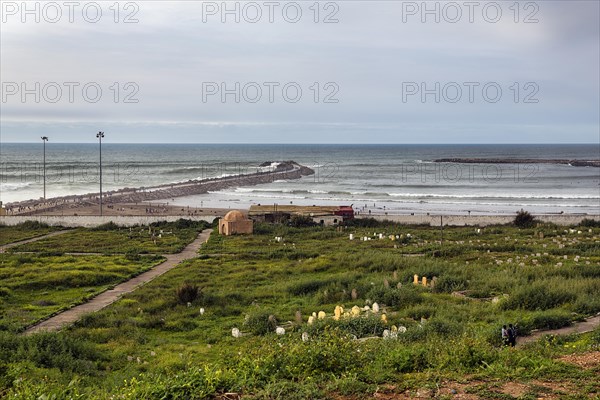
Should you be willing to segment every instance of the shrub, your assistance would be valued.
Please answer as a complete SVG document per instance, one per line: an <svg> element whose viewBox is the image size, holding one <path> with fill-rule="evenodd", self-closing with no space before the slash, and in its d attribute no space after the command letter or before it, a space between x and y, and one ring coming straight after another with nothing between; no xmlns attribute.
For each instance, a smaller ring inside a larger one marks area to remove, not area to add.
<svg viewBox="0 0 600 400"><path fill-rule="evenodd" d="M21 228L28 230L44 229L49 228L49 225L45 223L40 223L42 222L31 220L29 220L24 222L17 225L20 229Z"/></svg>
<svg viewBox="0 0 600 400"><path fill-rule="evenodd" d="M131 249L126 252L125 257L128 261L138 261L142 258L141 257L138 251L134 249Z"/></svg>
<svg viewBox="0 0 600 400"><path fill-rule="evenodd" d="M374 218L368 217L370 218L357 218L344 221L344 225L348 226L349 227L378 227L384 225L382 224L384 223L379 221Z"/></svg>
<svg viewBox="0 0 600 400"><path fill-rule="evenodd" d="M579 225L583 227L588 227L592 228L596 227L600 227L600 220L596 220L589 218L584 218L580 223Z"/></svg>
<svg viewBox="0 0 600 400"><path fill-rule="evenodd" d="M119 225L118 225L112 221L110 221L110 222L96 226L96 227L90 229L90 230L95 231L107 231L116 230L120 229Z"/></svg>
<svg viewBox="0 0 600 400"><path fill-rule="evenodd" d="M436 280L435 285L433 291L437 293L453 293L451 292L466 290L468 286L468 282L467 279L461 277L447 276L442 276Z"/></svg>
<svg viewBox="0 0 600 400"><path fill-rule="evenodd" d="M277 326L277 318L273 315L267 312L258 312L252 313L247 315L243 325L253 334L256 335L265 335L271 332L274 332Z"/></svg>
<svg viewBox="0 0 600 400"><path fill-rule="evenodd" d="M568 312L557 310L551 310L535 314L532 319L532 326L536 329L558 329L563 327L570 326L572 323L570 314Z"/></svg>
<svg viewBox="0 0 600 400"><path fill-rule="evenodd" d="M184 304L191 303L195 301L199 297L200 293L200 289L197 285L189 283L183 283L176 291L176 295L179 303Z"/></svg>
<svg viewBox="0 0 600 400"><path fill-rule="evenodd" d="M397 347L388 353L387 358L391 368L397 372L402 373L422 372L431 367L431 365L428 359L428 355L429 349L419 346L403 347Z"/></svg>
<svg viewBox="0 0 600 400"><path fill-rule="evenodd" d="M298 228L301 227L310 227L316 225L316 223L309 216L299 215L295 215L291 217L289 224L290 226Z"/></svg>
<svg viewBox="0 0 600 400"><path fill-rule="evenodd" d="M538 283L530 286L522 287L513 294L502 304L502 308L506 310L522 309L535 311L538 310L546 310L557 307L568 302L575 300L576 296L573 294L563 290L553 289L548 288L545 283Z"/></svg>
<svg viewBox="0 0 600 400"><path fill-rule="evenodd" d="M535 220L534 216L527 211L524 211L522 208L517 214L513 222L515 226L516 226L520 228L528 228L533 226L535 222Z"/></svg>
<svg viewBox="0 0 600 400"><path fill-rule="evenodd" d="M422 294L415 288L404 286L401 288L392 288L378 287L371 289L367 296L370 300L392 307L405 307L421 303L423 300Z"/></svg>
<svg viewBox="0 0 600 400"><path fill-rule="evenodd" d="M587 315L592 315L600 312L600 298L597 296L591 295L587 294L589 295L580 296L575 303L574 307L574 311L580 314Z"/></svg>

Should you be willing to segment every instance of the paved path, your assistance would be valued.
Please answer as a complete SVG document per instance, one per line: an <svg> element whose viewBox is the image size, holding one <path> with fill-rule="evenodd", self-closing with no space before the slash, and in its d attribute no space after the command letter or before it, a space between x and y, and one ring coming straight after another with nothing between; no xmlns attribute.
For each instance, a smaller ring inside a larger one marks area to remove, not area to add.
<svg viewBox="0 0 600 400"><path fill-rule="evenodd" d="M62 231L58 231L54 232L41 236L25 240L23 240L11 243L0 246L0 253L4 253L6 249L29 243L34 242L45 239L51 237L67 233L67 232L71 232L73 230L60 230Z"/></svg>
<svg viewBox="0 0 600 400"><path fill-rule="evenodd" d="M562 335L577 334L589 332L593 330L600 325L600 315L598 315L589 318L582 322L574 323L573 325L559 329L551 330L536 331L529 336L522 337L518 337L517 346L519 346L537 340L543 336L548 335Z"/></svg>
<svg viewBox="0 0 600 400"><path fill-rule="evenodd" d="M57 331L71 324L80 319L83 315L100 310L117 301L125 294L130 293L148 282L172 269L183 261L197 256L197 252L201 245L207 241L213 229L207 229L200 233L199 236L179 253L175 254L164 255L167 260L148 271L116 286L112 289L102 293L85 303L74 307L28 328L23 334L28 335L44 331Z"/></svg>

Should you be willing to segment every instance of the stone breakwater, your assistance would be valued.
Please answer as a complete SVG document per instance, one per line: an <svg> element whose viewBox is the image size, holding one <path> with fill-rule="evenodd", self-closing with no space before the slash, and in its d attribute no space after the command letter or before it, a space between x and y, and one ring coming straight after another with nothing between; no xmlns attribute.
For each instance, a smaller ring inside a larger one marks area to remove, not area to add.
<svg viewBox="0 0 600 400"><path fill-rule="evenodd" d="M526 159L498 158L443 158L434 160L434 162L443 163L466 163L473 164L471 163L486 164L560 164L581 167L600 167L600 160L578 160L556 159Z"/></svg>
<svg viewBox="0 0 600 400"><path fill-rule="evenodd" d="M268 170L254 173L187 181L150 187L128 188L112 191L103 192L103 205L129 203L138 203L148 201L155 201L200 194L204 194L213 191L218 191L233 187L249 186L269 183L279 180L286 180L297 179L314 174L314 170L293 161L285 161L278 163L275 167ZM33 214L40 210L49 211L69 204L88 203L99 203L100 193L89 193L91 194L58 197L45 200L30 200L6 204L10 214L18 214L22 215ZM272 164L268 162L260 165L263 169Z"/></svg>

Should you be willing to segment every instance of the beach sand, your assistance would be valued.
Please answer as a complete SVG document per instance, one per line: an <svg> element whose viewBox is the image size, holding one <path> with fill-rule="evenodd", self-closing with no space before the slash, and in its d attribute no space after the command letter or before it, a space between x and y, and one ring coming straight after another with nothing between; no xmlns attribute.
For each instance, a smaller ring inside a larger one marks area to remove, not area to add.
<svg viewBox="0 0 600 400"><path fill-rule="evenodd" d="M232 209L224 208L200 208L176 206L170 205L167 203L151 203L116 203L108 205L103 205L102 211L103 216L180 216L184 217L188 216L223 216ZM27 213L14 215L51 216L95 216L100 215L99 204L79 203L72 203L63 205L56 206L49 210L42 209Z"/></svg>

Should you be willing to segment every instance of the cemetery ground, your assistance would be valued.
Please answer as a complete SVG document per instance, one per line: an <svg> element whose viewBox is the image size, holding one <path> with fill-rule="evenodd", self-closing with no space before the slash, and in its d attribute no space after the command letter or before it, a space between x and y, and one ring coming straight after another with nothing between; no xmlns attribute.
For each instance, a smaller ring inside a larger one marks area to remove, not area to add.
<svg viewBox="0 0 600 400"><path fill-rule="evenodd" d="M72 290L81 299L87 290L98 290L158 262L152 254L182 249L205 226L175 226L124 228L84 229L10 249L0 256L0 322L0 395L8 398L177 399L308 399L415 398L475 399L600 398L600 328L580 335L548 336L516 348L502 346L500 331L502 324L516 323L522 337L538 330L566 327L600 312L600 225L589 221L580 226L564 227L547 224L521 229L513 226L445 227L442 234L439 227L409 226L364 220L340 230L333 227L292 227L280 225L256 225L254 235L223 237L214 233L196 258L187 261L101 311L89 315L62 332L20 336L26 325L57 311L40 305L46 298L61 306L74 301L62 297ZM10 317L8 310L36 311L26 319ZM85 274L111 277L77 282L84 266ZM179 239L164 243L165 231Z"/></svg>

